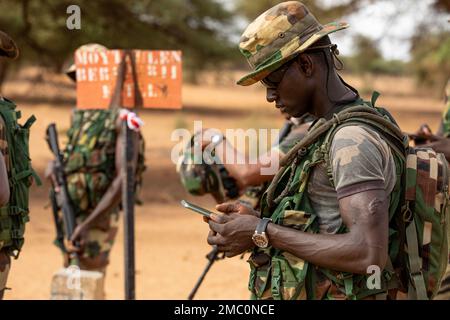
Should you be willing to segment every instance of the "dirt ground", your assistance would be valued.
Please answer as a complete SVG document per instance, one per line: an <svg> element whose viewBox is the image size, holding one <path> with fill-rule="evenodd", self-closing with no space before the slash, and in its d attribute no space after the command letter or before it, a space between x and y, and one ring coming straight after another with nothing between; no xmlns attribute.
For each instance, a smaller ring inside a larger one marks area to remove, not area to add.
<svg viewBox="0 0 450 320"><path fill-rule="evenodd" d="M183 111L147 110L139 113L145 122L143 133L146 140L146 155L148 168L145 174L142 195L144 205L136 208L136 293L137 299L186 299L206 263L205 255L210 249L205 240L208 229L200 217L180 207L179 202L183 198L211 208L215 203L208 197L197 198L184 193L170 158L172 149L178 141L171 141L171 133L175 128L184 127L192 131L194 120L203 120L203 126L221 129L232 128L278 128L284 121L273 106L266 103L262 87L239 88L230 82L219 85L206 83L202 86L183 85ZM43 187L33 187L30 200L31 222L27 225L25 245L19 259L13 262L8 285L13 290L5 292L5 299L48 299L50 295L50 281L53 273L61 267L62 260L59 251L52 244L55 232L47 197L49 184L45 183ZM38 120L32 128L30 147L33 165L42 178L45 167L51 156L44 139L47 125L55 121L61 134L68 128L71 107L74 102L74 86L61 76L47 75L37 82L37 70L22 73L20 77L7 82L2 91L4 96L13 97L20 106L24 119L34 113ZM403 130L410 132L426 121L433 128L437 127L443 104L441 100L418 94L411 80L403 78L379 78L372 82L373 87L383 93L377 104L387 107L398 120ZM249 295L247 289L248 265L244 260L237 257L220 261L214 265L197 294L197 299L247 299ZM107 299L124 299L123 261L123 228L120 228L107 273L106 284ZM346 77L353 86L358 87L365 85L356 77Z"/></svg>

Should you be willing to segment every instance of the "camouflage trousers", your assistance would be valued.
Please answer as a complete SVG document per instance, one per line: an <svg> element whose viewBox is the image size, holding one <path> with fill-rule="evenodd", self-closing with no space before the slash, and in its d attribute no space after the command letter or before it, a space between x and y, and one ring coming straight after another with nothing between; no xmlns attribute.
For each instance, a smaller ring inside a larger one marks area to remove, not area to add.
<svg viewBox="0 0 450 320"><path fill-rule="evenodd" d="M119 217L119 209L117 208L107 215L88 230L85 235L84 242L85 243L83 252L79 255L80 263L80 267L82 270L97 271L105 273L107 265L109 264L109 256L113 246L118 229ZM64 253L64 262L66 268L69 264L68 253ZM78 219L77 223L81 223L82 219Z"/></svg>
<svg viewBox="0 0 450 320"><path fill-rule="evenodd" d="M3 299L4 292L7 288L6 285L8 276L11 265L11 260L10 256L3 250L0 250L0 300Z"/></svg>

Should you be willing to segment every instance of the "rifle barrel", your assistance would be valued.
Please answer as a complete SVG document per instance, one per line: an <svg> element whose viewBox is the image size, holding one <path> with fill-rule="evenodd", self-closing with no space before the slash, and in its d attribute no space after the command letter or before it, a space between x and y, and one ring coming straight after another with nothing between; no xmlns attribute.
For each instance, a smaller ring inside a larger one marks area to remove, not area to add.
<svg viewBox="0 0 450 320"><path fill-rule="evenodd" d="M54 171L58 184L60 188L60 194L62 198L62 202L61 209L63 213L63 218L65 229L66 239L70 240L76 226L76 221L75 214L68 190L64 167L63 156L60 150L58 140L58 136L55 123L51 123L47 128L47 141L50 149L54 155L55 159ZM77 253L71 253L70 258L72 264L79 265L79 258Z"/></svg>
<svg viewBox="0 0 450 320"><path fill-rule="evenodd" d="M214 246L212 251L207 255L208 261L208 262L205 268L196 283L194 287L191 291L188 297L188 300L193 300L193 299L195 295L202 283L206 275L209 271L211 267L216 260L219 253L217 246Z"/></svg>

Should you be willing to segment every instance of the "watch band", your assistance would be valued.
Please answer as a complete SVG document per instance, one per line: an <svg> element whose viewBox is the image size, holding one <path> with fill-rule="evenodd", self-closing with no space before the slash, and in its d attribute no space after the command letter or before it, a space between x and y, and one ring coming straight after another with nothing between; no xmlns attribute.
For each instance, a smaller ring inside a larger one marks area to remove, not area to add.
<svg viewBox="0 0 450 320"><path fill-rule="evenodd" d="M255 231L257 234L261 234L266 231L266 230L268 223L272 221L270 218L262 218L259 222L257 226Z"/></svg>

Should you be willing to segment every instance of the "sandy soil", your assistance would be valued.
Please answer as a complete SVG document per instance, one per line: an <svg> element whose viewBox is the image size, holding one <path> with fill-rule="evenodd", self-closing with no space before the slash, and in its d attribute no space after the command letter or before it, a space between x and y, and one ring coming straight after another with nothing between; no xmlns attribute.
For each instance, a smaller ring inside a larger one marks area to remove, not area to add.
<svg viewBox="0 0 450 320"><path fill-rule="evenodd" d="M274 107L266 104L263 88L237 88L228 83L220 86L209 84L202 86L184 85L183 90L183 103L185 107L182 111L146 110L140 113L146 124L143 132L147 145L146 153L148 169L145 174L143 193L144 205L136 209L136 256L137 261L136 294L138 299L186 299L206 263L205 255L210 249L205 240L208 229L200 217L179 207L180 199L188 199L210 208L215 203L208 197L196 198L188 195L183 191L170 156L172 148L176 143L169 138L174 128L185 127L192 130L194 120L203 120L203 127L228 128L277 128L284 122ZM50 282L52 274L61 267L61 255L53 244L54 228L47 198L48 183L41 187L33 187L31 198L31 222L27 225L26 242L19 259L13 263L8 285L13 290L6 292L5 299L48 299L50 295ZM47 75L43 78L45 85L35 81L35 70L7 83L3 89L3 95L14 97L19 105L24 117L35 114L38 120L32 128L31 143L31 155L35 168L42 177L47 162L51 157L44 140L45 130L49 123L56 122L61 133L68 129L70 110L74 97L73 86L61 76ZM427 122L436 129L443 106L440 100L417 94L410 79L386 78L374 81L374 88L384 93L377 104L387 106L397 118L403 130L412 131L422 123ZM213 266L196 298L211 299L248 299L247 283L248 267L245 259L233 258L220 261ZM111 262L107 272L106 291L108 299L123 299L123 236L121 228L111 256ZM362 81L350 76L350 83L360 87Z"/></svg>

